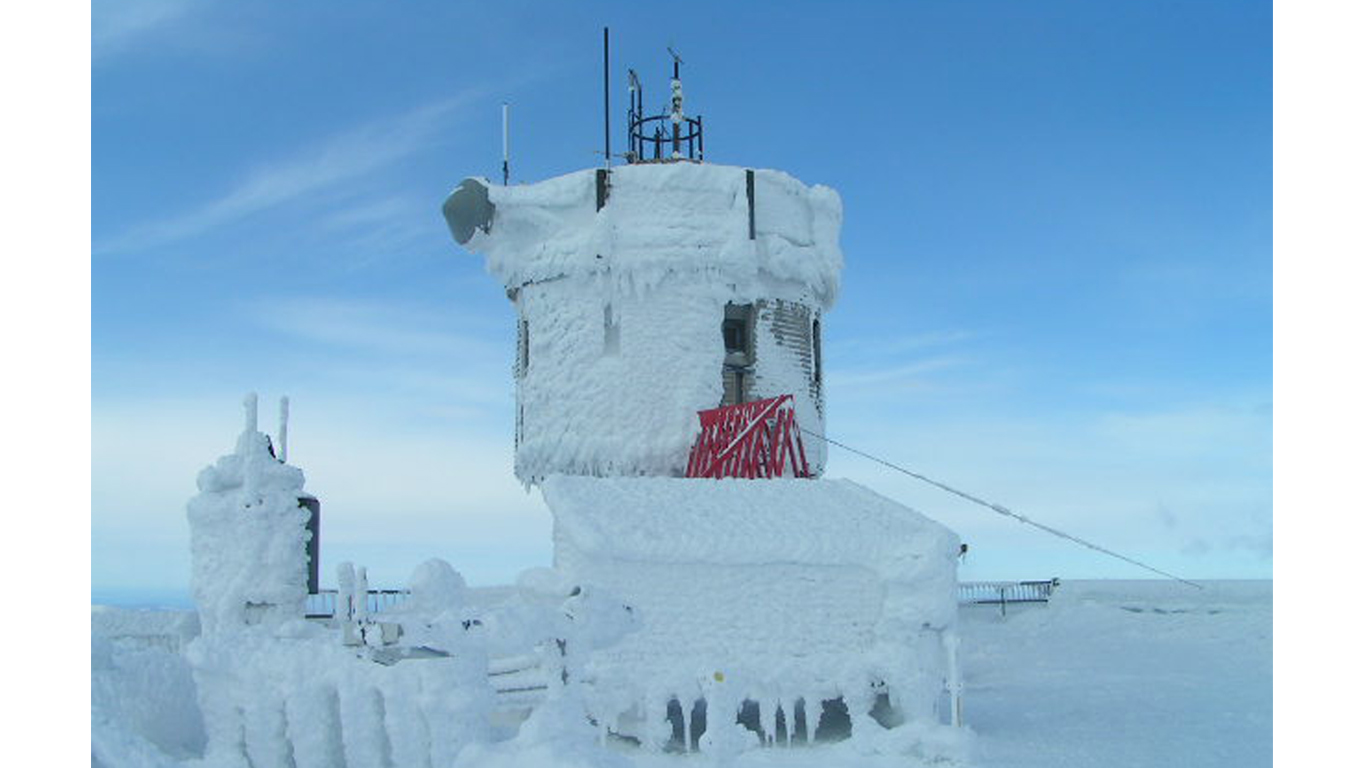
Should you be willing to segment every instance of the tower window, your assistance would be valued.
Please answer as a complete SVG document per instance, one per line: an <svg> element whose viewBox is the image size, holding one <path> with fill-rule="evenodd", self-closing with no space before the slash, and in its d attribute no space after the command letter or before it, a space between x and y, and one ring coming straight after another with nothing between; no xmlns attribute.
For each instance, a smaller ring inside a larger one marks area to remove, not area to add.
<svg viewBox="0 0 1366 768"><path fill-rule="evenodd" d="M722 405L731 405L747 401L750 394L749 390L753 379L752 368L754 361L754 321L753 304L727 304L721 327L725 353L722 369L723 398Z"/></svg>
<svg viewBox="0 0 1366 768"><path fill-rule="evenodd" d="M753 304L727 304L722 325L722 332L727 364L752 365L754 351L753 336L754 321L753 314Z"/></svg>
<svg viewBox="0 0 1366 768"><path fill-rule="evenodd" d="M747 350L745 321L740 319L726 319L723 323L722 330L727 353L743 353Z"/></svg>

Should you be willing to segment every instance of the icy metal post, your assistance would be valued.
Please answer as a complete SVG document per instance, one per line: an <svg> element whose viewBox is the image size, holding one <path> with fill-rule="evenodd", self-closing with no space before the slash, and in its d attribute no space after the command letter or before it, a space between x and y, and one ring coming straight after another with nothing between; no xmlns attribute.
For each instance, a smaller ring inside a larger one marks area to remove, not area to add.
<svg viewBox="0 0 1366 768"><path fill-rule="evenodd" d="M609 78L609 28L603 27L603 70L604 104L604 151L605 167L610 168L611 153L610 148L610 101Z"/></svg>
<svg viewBox="0 0 1366 768"><path fill-rule="evenodd" d="M502 106L502 140L503 160L502 164L503 180L503 185L507 187L509 180L509 163L508 140L508 126L509 106L505 101Z"/></svg>
<svg viewBox="0 0 1366 768"><path fill-rule="evenodd" d="M243 402L245 413L244 432L255 432L257 429L257 394L253 392L246 395Z"/></svg>
<svg viewBox="0 0 1366 768"><path fill-rule="evenodd" d="M671 49L671 47L667 49L674 59L673 76L671 83L671 111L672 133L672 157L676 159L681 157L680 146L680 129L683 118L683 91L679 71L679 66L682 62L678 54Z"/></svg>
<svg viewBox="0 0 1366 768"><path fill-rule="evenodd" d="M287 434L289 411L289 400L286 395L280 399L278 438L279 442L279 453L278 458L281 463L287 463Z"/></svg>

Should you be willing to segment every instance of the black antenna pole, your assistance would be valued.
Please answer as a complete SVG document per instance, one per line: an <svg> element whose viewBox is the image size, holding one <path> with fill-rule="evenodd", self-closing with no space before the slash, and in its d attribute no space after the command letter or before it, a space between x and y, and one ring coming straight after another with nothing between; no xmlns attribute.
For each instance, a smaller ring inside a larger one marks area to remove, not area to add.
<svg viewBox="0 0 1366 768"><path fill-rule="evenodd" d="M610 101L609 78L609 32L608 27L603 28L603 75L604 97L604 153L606 167L610 168Z"/></svg>

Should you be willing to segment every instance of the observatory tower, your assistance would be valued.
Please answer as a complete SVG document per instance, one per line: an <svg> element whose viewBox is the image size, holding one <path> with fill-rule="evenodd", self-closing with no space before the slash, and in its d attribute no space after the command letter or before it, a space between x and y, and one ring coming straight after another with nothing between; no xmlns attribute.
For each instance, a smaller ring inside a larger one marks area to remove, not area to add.
<svg viewBox="0 0 1366 768"><path fill-rule="evenodd" d="M878 712L921 723L943 715L941 693L955 690L956 536L942 525L849 481L823 479L825 441L799 436L825 433L822 319L836 300L843 260L838 241L842 212L839 196L829 187L807 185L780 171L703 163L703 120L686 116L676 56L669 105L661 114L645 116L640 82L632 71L627 162L515 187L467 177L448 197L442 209L455 241L483 257L517 311L515 473L524 483L538 485L554 518L554 566L564 583L612 595L633 609L640 627L591 661L594 719L647 745L698 743L691 719L684 738L683 712L729 710L713 722L722 733L734 716L772 743L780 710L789 740L801 721L809 739L827 715L857 732Z"/></svg>
<svg viewBox="0 0 1366 768"><path fill-rule="evenodd" d="M642 91L633 73L628 165L579 171L532 185L500 186L468 177L447 199L443 212L457 242L486 257L488 269L502 282L517 314L515 474L526 484L553 474L605 476L683 476L698 429L697 411L790 394L799 426L822 434L824 418L821 317L835 302L843 260L838 241L842 212L838 193L824 186L809 187L784 172L702 163L702 121L682 114L682 92L676 69L670 113L646 118L641 113ZM821 474L825 445L812 440L804 445L812 475Z"/></svg>

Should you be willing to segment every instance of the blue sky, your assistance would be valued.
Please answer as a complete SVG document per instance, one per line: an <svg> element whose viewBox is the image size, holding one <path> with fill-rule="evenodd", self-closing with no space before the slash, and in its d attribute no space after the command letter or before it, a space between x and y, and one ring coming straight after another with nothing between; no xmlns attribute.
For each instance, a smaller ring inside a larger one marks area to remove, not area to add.
<svg viewBox="0 0 1366 768"><path fill-rule="evenodd" d="M671 45L682 54L689 111L706 117L709 161L779 169L838 190L844 200L844 291L826 323L829 435L1185 577L1271 577L1272 103L1270 2L693 3L682 13L628 3L384 3L94 2L91 57L91 587L177 590L189 580L185 504L199 469L233 446L244 391L259 391L267 426L279 395L291 396L290 453L324 503L324 568L344 559L371 565L374 583L399 583L427 556L446 557L474 583L502 582L549 561L549 513L511 477L513 316L499 284L450 240L438 211L445 194L466 175L499 175L501 102L511 103L513 181L534 181L601 162L601 27L612 27L614 149L624 147L625 67L641 72L649 107L663 104ZM963 578L1141 578L1150 574L1008 521L836 450L827 474L850 477L945 522L972 545Z"/></svg>

